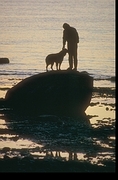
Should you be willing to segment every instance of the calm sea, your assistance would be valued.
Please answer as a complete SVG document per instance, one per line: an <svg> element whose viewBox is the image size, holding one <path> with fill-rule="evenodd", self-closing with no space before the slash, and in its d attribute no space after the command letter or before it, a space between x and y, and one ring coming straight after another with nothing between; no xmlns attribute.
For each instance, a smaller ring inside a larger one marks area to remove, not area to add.
<svg viewBox="0 0 118 180"><path fill-rule="evenodd" d="M77 29L80 37L80 41L78 49L78 71L86 71L90 74L95 78L100 79L105 79L115 75L115 0L73 0L26 0L28 1L20 0L1 0L0 3L0 57L6 57L10 59L10 64L0 65L0 88L7 88L11 87L22 79L29 76L45 71L45 57L50 53L54 53L59 52L62 48L62 34L63 30L62 26L65 21ZM68 69L68 55L66 55L62 64L62 69Z"/></svg>

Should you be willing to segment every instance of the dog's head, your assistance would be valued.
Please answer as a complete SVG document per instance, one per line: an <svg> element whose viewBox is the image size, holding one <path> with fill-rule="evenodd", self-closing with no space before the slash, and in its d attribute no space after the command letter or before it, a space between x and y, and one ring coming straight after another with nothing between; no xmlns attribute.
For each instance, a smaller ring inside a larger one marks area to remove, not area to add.
<svg viewBox="0 0 118 180"><path fill-rule="evenodd" d="M64 49L61 50L63 51L61 51L64 57L66 54L66 53L68 53L68 51L65 47Z"/></svg>

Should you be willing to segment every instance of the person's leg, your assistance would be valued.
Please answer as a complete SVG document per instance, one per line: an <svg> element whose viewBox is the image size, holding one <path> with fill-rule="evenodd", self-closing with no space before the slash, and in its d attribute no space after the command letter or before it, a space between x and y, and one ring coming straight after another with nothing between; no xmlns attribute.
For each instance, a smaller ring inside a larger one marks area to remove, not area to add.
<svg viewBox="0 0 118 180"><path fill-rule="evenodd" d="M77 70L77 63L78 65L77 61L77 58L78 57L74 56L74 70Z"/></svg>
<svg viewBox="0 0 118 180"><path fill-rule="evenodd" d="M69 63L69 67L68 70L72 69L73 67L73 63L72 59L73 61L72 56L72 49L71 44L68 43L68 54L69 58L68 56Z"/></svg>
<svg viewBox="0 0 118 180"><path fill-rule="evenodd" d="M78 61L77 56L77 46L75 46L74 55L74 70L77 70Z"/></svg>
<svg viewBox="0 0 118 180"><path fill-rule="evenodd" d="M73 54L69 53L69 68L72 69L73 68L73 64L72 55Z"/></svg>

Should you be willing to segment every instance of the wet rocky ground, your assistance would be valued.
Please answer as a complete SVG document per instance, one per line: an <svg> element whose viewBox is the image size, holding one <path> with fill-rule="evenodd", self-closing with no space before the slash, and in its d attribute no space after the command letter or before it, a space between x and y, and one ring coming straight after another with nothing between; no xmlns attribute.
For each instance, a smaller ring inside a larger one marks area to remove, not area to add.
<svg viewBox="0 0 118 180"><path fill-rule="evenodd" d="M91 103L89 108L93 110L97 109L98 113L89 113L82 117L78 117L76 118L52 116L53 115L32 117L28 115L24 117L10 112L6 109L0 109L0 172L89 172L87 173L96 172L116 172L116 130L115 107L115 102L111 100L115 99L115 90L112 88L95 88L93 94Z"/></svg>

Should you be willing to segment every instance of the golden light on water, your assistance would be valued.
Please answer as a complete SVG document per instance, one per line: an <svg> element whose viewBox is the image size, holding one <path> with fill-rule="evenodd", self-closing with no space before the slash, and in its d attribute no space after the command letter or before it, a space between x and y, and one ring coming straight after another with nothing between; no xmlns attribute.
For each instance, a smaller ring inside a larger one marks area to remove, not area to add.
<svg viewBox="0 0 118 180"><path fill-rule="evenodd" d="M0 149L5 148L3 147L8 147L12 149L22 149L26 148L31 149L32 148L39 147L39 148L43 147L43 146L33 142L31 140L25 139L19 139L16 141L12 141L8 139L11 137L13 138L16 137L16 140L18 136L16 135L6 135L3 137L7 137L8 138L5 143L4 141L0 142Z"/></svg>
<svg viewBox="0 0 118 180"><path fill-rule="evenodd" d="M106 109L106 106L102 105L101 106L100 105L94 106L93 107L89 106L86 111L87 116L88 115L92 115L94 117L90 119L91 124L94 124L99 122L97 121L104 120L104 122L108 122L110 120L108 119L113 119L114 121L115 117L115 110L111 108L112 107L108 105Z"/></svg>

